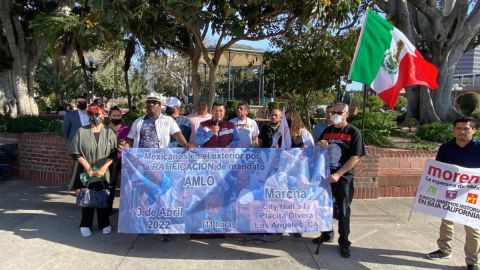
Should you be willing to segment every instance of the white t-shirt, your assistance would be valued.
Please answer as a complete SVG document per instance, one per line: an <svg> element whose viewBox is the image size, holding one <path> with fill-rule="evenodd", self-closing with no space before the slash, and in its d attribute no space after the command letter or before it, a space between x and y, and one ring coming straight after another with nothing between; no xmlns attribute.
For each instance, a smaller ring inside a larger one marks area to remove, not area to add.
<svg viewBox="0 0 480 270"><path fill-rule="evenodd" d="M237 138L234 138L234 141L236 141L236 143L235 147L240 148L247 148L252 147L252 142L253 138L258 137L259 133L259 129L257 124L255 120L248 118L244 120L239 120L237 117L230 120L230 122L234 125L237 132L236 133Z"/></svg>
<svg viewBox="0 0 480 270"><path fill-rule="evenodd" d="M178 125L172 117L160 114L156 120L155 119L155 124L156 132L158 139L158 144L159 142L158 148L167 148L170 142L170 137L176 133L181 131ZM141 128L145 118L145 116L141 116L135 120L127 137L134 140L134 144L133 147L137 148L139 147L140 135Z"/></svg>

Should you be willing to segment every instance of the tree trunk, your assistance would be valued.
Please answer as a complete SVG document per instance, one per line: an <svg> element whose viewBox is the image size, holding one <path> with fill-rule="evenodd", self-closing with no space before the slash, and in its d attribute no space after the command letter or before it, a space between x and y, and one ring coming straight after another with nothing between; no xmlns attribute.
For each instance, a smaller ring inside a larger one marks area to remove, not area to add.
<svg viewBox="0 0 480 270"><path fill-rule="evenodd" d="M128 72L131 65L131 60L135 52L135 40L132 36L127 42L127 44L125 50L124 61L124 65L123 69L124 73L125 87L127 95L128 107L130 111L132 108L132 96L130 91L129 84Z"/></svg>
<svg viewBox="0 0 480 270"><path fill-rule="evenodd" d="M3 26L4 34L6 37L11 58L13 59L11 69L7 72L9 79L4 83L5 95L6 100L0 102L7 105L2 108L5 112L13 117L20 115L33 115L38 114L38 107L33 96L33 77L35 72L36 62L38 58L37 54L45 49L45 43L39 42L34 38L27 38L18 17L11 10L11 6L9 1L3 1L0 5L0 20Z"/></svg>
<svg viewBox="0 0 480 270"><path fill-rule="evenodd" d="M195 105L199 102L202 90L202 88L201 77L199 73L200 59L201 54L198 50L198 52L195 52L190 55L191 69L191 82L193 93L193 104Z"/></svg>
<svg viewBox="0 0 480 270"><path fill-rule="evenodd" d="M209 83L208 102L210 110L212 108L213 104L216 100L215 101L216 89L216 74L217 66L212 63L212 64L209 65Z"/></svg>
<svg viewBox="0 0 480 270"><path fill-rule="evenodd" d="M0 112L4 115L15 117L17 116L17 104L13 87L12 77L11 74L11 70L7 70L9 71L0 72Z"/></svg>

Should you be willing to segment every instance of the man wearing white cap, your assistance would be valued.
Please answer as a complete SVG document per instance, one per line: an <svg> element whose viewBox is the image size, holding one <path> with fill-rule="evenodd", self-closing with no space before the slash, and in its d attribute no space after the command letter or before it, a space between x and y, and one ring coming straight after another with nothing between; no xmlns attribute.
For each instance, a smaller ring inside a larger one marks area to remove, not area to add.
<svg viewBox="0 0 480 270"><path fill-rule="evenodd" d="M180 114L181 110L181 103L179 99L175 97L171 97L167 99L166 104L165 114L171 117L175 120L179 127L184 138L188 141L190 140L191 130L191 124L189 120L185 117ZM170 147L179 147L180 145L179 144L173 136L172 138L171 136Z"/></svg>
<svg viewBox="0 0 480 270"><path fill-rule="evenodd" d="M132 145L133 147L144 148L164 148L169 146L171 136L173 136L180 145L185 147L190 148L190 144L186 140L182 134L178 125L173 118L161 114L161 98L158 93L152 92L146 98L146 115L140 117L135 120L127 137L126 142L128 146Z"/></svg>

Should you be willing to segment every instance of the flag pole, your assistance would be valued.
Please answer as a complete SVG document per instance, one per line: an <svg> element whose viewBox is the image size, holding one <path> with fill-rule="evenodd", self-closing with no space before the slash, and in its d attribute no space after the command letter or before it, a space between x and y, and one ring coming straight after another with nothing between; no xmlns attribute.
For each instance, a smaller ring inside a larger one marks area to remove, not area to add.
<svg viewBox="0 0 480 270"><path fill-rule="evenodd" d="M363 134L364 130L364 126L366 110L365 108L366 106L367 88L365 84L363 84L363 94L362 111L362 127L361 129Z"/></svg>

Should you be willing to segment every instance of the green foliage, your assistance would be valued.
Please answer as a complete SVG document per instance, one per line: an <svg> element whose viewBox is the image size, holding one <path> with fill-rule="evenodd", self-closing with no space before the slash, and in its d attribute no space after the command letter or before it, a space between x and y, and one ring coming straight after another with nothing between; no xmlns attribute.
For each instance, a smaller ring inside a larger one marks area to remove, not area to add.
<svg viewBox="0 0 480 270"><path fill-rule="evenodd" d="M480 94L471 92L462 95L457 98L457 102L461 110L465 115L470 116L475 110L480 109Z"/></svg>
<svg viewBox="0 0 480 270"><path fill-rule="evenodd" d="M435 122L437 123L426 124L421 126L417 129L416 136L421 139L423 140L443 143L449 140L453 137L453 125L450 123L441 123Z"/></svg>
<svg viewBox="0 0 480 270"><path fill-rule="evenodd" d="M438 143L426 142L417 142L419 143L414 143L407 145L406 149L408 150L419 151L433 151L437 149L438 149L439 144Z"/></svg>
<svg viewBox="0 0 480 270"><path fill-rule="evenodd" d="M361 91L351 91L350 94L350 98L349 102L352 108L353 107L362 108L363 104L363 92Z"/></svg>
<svg viewBox="0 0 480 270"><path fill-rule="evenodd" d="M384 102L379 96L375 95L371 95L366 101L366 105L370 110L371 111L378 111L384 104Z"/></svg>
<svg viewBox="0 0 480 270"><path fill-rule="evenodd" d="M471 117L475 118L476 119L480 119L480 109L478 109L474 111L471 115Z"/></svg>
<svg viewBox="0 0 480 270"><path fill-rule="evenodd" d="M138 110L134 111L133 110L124 114L122 118L124 123L130 125L139 117L144 115L144 113L143 112Z"/></svg>
<svg viewBox="0 0 480 270"><path fill-rule="evenodd" d="M365 115L365 128L363 134L365 140L367 144L380 146L383 147L388 147L392 145L388 138L394 130L398 129L396 121L397 113L389 111L384 113L376 112L370 112ZM361 128L362 124L362 113L359 113L351 122L355 127Z"/></svg>
<svg viewBox="0 0 480 270"><path fill-rule="evenodd" d="M408 103L408 99L404 96L400 95L397 100L395 104L395 110L400 110L402 108L407 107Z"/></svg>
<svg viewBox="0 0 480 270"><path fill-rule="evenodd" d="M0 131L7 132L17 133L30 132L52 132L59 135L61 134L61 119L53 116L32 116L28 115L24 116L20 116L16 118L12 118L8 116L0 115Z"/></svg>
<svg viewBox="0 0 480 270"><path fill-rule="evenodd" d="M56 68L51 58L44 54L38 65L35 77L35 82L36 84L35 89L41 98L49 98L52 104L47 105L56 107L62 105L62 106L76 96L85 92L83 81L81 76L81 70L76 68L72 70L64 70Z"/></svg>
<svg viewBox="0 0 480 270"><path fill-rule="evenodd" d="M284 108L286 111L288 108L288 104L287 102L275 101L273 102L269 102L268 104L268 108L271 112L272 109L278 109L282 110Z"/></svg>

